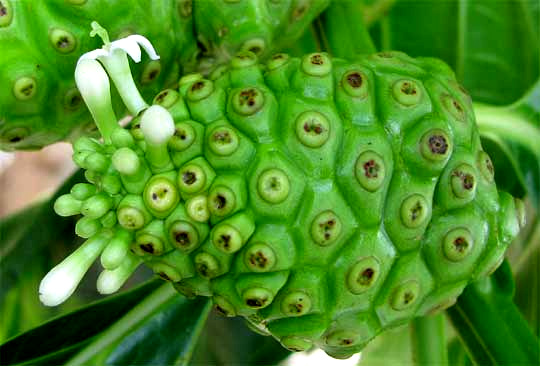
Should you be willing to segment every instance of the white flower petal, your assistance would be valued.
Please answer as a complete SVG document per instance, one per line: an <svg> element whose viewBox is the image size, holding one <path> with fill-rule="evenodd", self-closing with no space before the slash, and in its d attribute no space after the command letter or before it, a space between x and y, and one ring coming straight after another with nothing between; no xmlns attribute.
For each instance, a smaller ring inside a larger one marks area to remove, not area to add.
<svg viewBox="0 0 540 366"><path fill-rule="evenodd" d="M42 280L39 287L39 297L41 302L47 306L57 306L66 300L73 293L83 277L110 239L108 232L103 234L99 234L87 240L76 250L51 270L47 274Z"/></svg>
<svg viewBox="0 0 540 366"><path fill-rule="evenodd" d="M42 280L39 287L39 298L42 303L47 306L56 306L64 302L74 292L82 277L82 275L78 276L77 274L73 273L73 269L74 268L61 264L53 268Z"/></svg>
<svg viewBox="0 0 540 366"><path fill-rule="evenodd" d="M127 53L136 63L140 62L141 58L141 52L140 47L138 43L128 37L114 41L110 45L110 54L117 50L121 50Z"/></svg>
<svg viewBox="0 0 540 366"><path fill-rule="evenodd" d="M76 84L82 96L89 108L102 104L104 99L110 98L110 85L108 76L103 67L97 60L90 58L85 59L81 59L80 58L75 70L75 78Z"/></svg>
<svg viewBox="0 0 540 366"><path fill-rule="evenodd" d="M139 35L132 35L127 37L127 38L132 40L139 44L146 52L148 55L152 60L156 60L160 59L160 57L156 52L154 48L149 40L143 36Z"/></svg>
<svg viewBox="0 0 540 366"><path fill-rule="evenodd" d="M99 49L93 50L86 53L81 56L78 60L77 65L83 60L89 59L94 60L95 60L99 57L105 57L109 55L109 52L106 50L101 48Z"/></svg>

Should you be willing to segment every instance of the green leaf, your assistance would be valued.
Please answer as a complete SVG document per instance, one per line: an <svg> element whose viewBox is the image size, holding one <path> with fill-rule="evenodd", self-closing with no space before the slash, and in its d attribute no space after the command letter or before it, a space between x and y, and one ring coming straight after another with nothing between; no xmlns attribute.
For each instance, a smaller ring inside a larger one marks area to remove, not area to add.
<svg viewBox="0 0 540 366"><path fill-rule="evenodd" d="M471 366L473 365L462 343L459 338L455 338L448 344L449 361L450 365L455 366Z"/></svg>
<svg viewBox="0 0 540 366"><path fill-rule="evenodd" d="M189 300L176 292L170 285L166 284L139 304L86 347L70 360L68 365L89 364L121 365L136 364L165 365L190 365L192 356L206 321L211 305L208 299L200 298Z"/></svg>
<svg viewBox="0 0 540 366"><path fill-rule="evenodd" d="M456 71L457 78L470 92L474 100L495 104L506 104L517 100L535 81L539 76L540 34L539 20L540 6L538 1L530 0L509 0L497 1L485 0L467 1L451 0L447 1L429 0L398 0L391 9L388 16L374 26L372 32L379 48L385 50L393 49L405 52L412 56L435 57L444 60ZM376 1L384 4L390 1Z"/></svg>
<svg viewBox="0 0 540 366"><path fill-rule="evenodd" d="M259 335L251 330L246 326L244 321L239 318L225 318L212 312L206 327L203 332L192 362L197 365L268 365L277 364L288 356L291 352L287 350L277 341L273 337Z"/></svg>
<svg viewBox="0 0 540 366"><path fill-rule="evenodd" d="M24 363L31 364L51 364L63 361L76 351L87 344L91 338L99 334L156 288L160 282L152 281L141 286L131 291L102 300L68 314L53 319L38 327L13 338L0 346L0 354L2 354L2 365L8 365Z"/></svg>
<svg viewBox="0 0 540 366"><path fill-rule="evenodd" d="M531 89L516 102L510 105L499 107L482 104L475 104L475 112L479 130L486 148L492 157L495 167L497 183L517 196L522 197L526 191L538 212L540 205L540 78Z"/></svg>
<svg viewBox="0 0 540 366"><path fill-rule="evenodd" d="M486 365L531 365L536 364L540 358L540 345L537 339L513 302L514 284L509 265L506 261L492 276L469 285L458 299L457 304L447 311L454 328L463 342L470 356L477 364Z"/></svg>
<svg viewBox="0 0 540 366"><path fill-rule="evenodd" d="M516 264L515 268L516 290L515 302L530 325L534 334L538 337L540 337L540 241L540 218L537 218L533 225L533 231L528 239L526 248L521 254L521 258Z"/></svg>

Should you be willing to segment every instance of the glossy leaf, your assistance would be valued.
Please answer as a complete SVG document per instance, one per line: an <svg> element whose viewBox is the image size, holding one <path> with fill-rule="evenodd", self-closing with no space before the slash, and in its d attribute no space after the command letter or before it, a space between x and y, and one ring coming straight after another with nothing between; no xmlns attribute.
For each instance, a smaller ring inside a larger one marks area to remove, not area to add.
<svg viewBox="0 0 540 366"><path fill-rule="evenodd" d="M491 277L469 285L458 299L457 304L451 308L447 312L456 331L463 342L470 356L477 364L486 365L503 365L518 364L523 365L536 364L540 357L540 343L533 333L513 302L514 284L509 264L505 262Z"/></svg>
<svg viewBox="0 0 540 366"><path fill-rule="evenodd" d="M55 318L40 326L9 340L0 347L0 354L2 354L2 364L7 365L24 363L31 364L51 364L63 361L76 351L87 344L91 338L99 334L153 291L160 282L152 281L141 286L129 292L114 296L94 303L88 306L68 314Z"/></svg>
<svg viewBox="0 0 540 366"><path fill-rule="evenodd" d="M495 167L497 183L502 185L501 189L505 189L520 197L527 193L536 209L540 209L540 80L538 80L532 88L521 98L516 102L508 106L498 107L482 104L475 104L475 111L480 133L483 139L484 146L492 156Z"/></svg>
<svg viewBox="0 0 540 366"><path fill-rule="evenodd" d="M456 71L457 77L471 93L473 100L496 104L508 104L518 99L534 82L539 76L540 35L539 16L540 6L537 1L525 0L515 0L495 1L487 0L471 1L397 0L393 6L389 14L372 28L372 33L379 48L383 50L393 49L405 52L413 56L435 57L444 60ZM391 1L378 1L383 4Z"/></svg>
<svg viewBox="0 0 540 366"><path fill-rule="evenodd" d="M540 218L538 218L532 224L533 229L530 236L527 240L528 245L521 255L521 259L516 264L515 268L516 290L515 302L520 309L523 315L531 327L534 334L538 337L540 337L540 240Z"/></svg>
<svg viewBox="0 0 540 366"><path fill-rule="evenodd" d="M210 310L210 302L202 297L195 300L189 300L177 293L170 284L164 284L134 307L102 333L95 337L93 341L68 361L67 365L94 364L116 365L139 364L164 365L186 365L190 364L193 351L198 341Z"/></svg>

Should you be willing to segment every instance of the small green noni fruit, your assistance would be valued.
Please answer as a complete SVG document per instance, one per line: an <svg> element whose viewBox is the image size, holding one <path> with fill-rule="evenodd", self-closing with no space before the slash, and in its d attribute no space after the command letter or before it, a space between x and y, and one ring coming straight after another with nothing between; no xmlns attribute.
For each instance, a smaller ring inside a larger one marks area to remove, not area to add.
<svg viewBox="0 0 540 366"><path fill-rule="evenodd" d="M181 78L178 89L166 89L156 96L152 105L134 119L129 131L116 126L104 143L85 137L74 143L74 161L85 170L89 184L78 184L55 204L60 215L83 214L75 230L86 239L84 263L90 263L100 255L104 271L97 282L101 293L116 291L141 261L187 296L211 296L217 311L227 316L243 316L255 331L275 337L287 348L298 352L317 345L333 357L344 358L360 351L379 332L451 306L470 281L491 274L503 260L505 250L524 223L522 203L495 187L493 165L481 146L470 99L446 64L434 59L414 59L397 52L380 53L349 60L333 59L324 53L312 53L300 59L277 53L263 66L252 52L241 52L231 60L230 68L212 80L193 74ZM54 305L56 300L48 298L47 286L42 285L42 300Z"/></svg>
<svg viewBox="0 0 540 366"><path fill-rule="evenodd" d="M98 47L101 40L89 36L89 26L92 20L97 20L110 31L111 37L120 38L136 33L151 37L161 56L160 60L145 59L133 68L136 82L144 95L149 98L177 78L180 66L185 64L198 53L192 29L193 24L191 14L174 11L176 2L172 0L149 1L145 0L60 0L50 1L16 0L0 0L0 41L2 48L0 65L0 150L36 149L56 141L73 138L91 132L94 126L73 79L73 70L77 60L82 53ZM120 112L122 108L120 101L115 97L115 109Z"/></svg>

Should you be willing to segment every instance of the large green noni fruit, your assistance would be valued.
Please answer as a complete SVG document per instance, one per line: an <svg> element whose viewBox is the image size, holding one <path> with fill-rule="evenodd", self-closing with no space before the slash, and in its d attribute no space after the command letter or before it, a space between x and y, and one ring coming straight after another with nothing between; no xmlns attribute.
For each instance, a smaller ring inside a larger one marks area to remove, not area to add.
<svg viewBox="0 0 540 366"><path fill-rule="evenodd" d="M90 184L77 184L71 193L58 199L56 209L61 215L83 214L77 225L78 234L89 239L84 246L93 246L105 269L98 284L102 292L114 292L141 261L187 296L211 296L218 312L228 316L243 316L254 330L275 337L289 350L302 351L317 345L333 357L344 358L358 352L381 331L451 306L470 281L491 274L503 260L505 250L524 223L522 203L495 187L493 166L488 155L482 150L470 99L446 64L434 59L414 59L397 52L380 53L349 60L333 59L324 53L309 54L300 59L277 53L263 66L252 52L241 52L231 60L230 67L209 80L195 74L181 78L179 88L165 90L156 96L153 105L133 120L130 132L117 127L107 145L85 137L75 144L75 161L85 170Z"/></svg>
<svg viewBox="0 0 540 366"><path fill-rule="evenodd" d="M36 149L60 140L71 140L95 131L90 116L75 86L73 70L80 54L99 47L100 41L89 36L88 28L93 19L109 30L112 39L121 38L136 33L152 39L161 60L144 59L133 68L136 83L144 97L150 98L163 88L175 84L180 73L203 68L207 69L218 63L228 61L239 49L249 49L266 56L272 49L291 44L328 4L330 0L244 1L218 0L214 1L168 0L62 0L44 1L22 0L0 0L0 42L2 49L0 62L0 150L19 150ZM114 95L115 110L119 112L123 110L119 99Z"/></svg>

